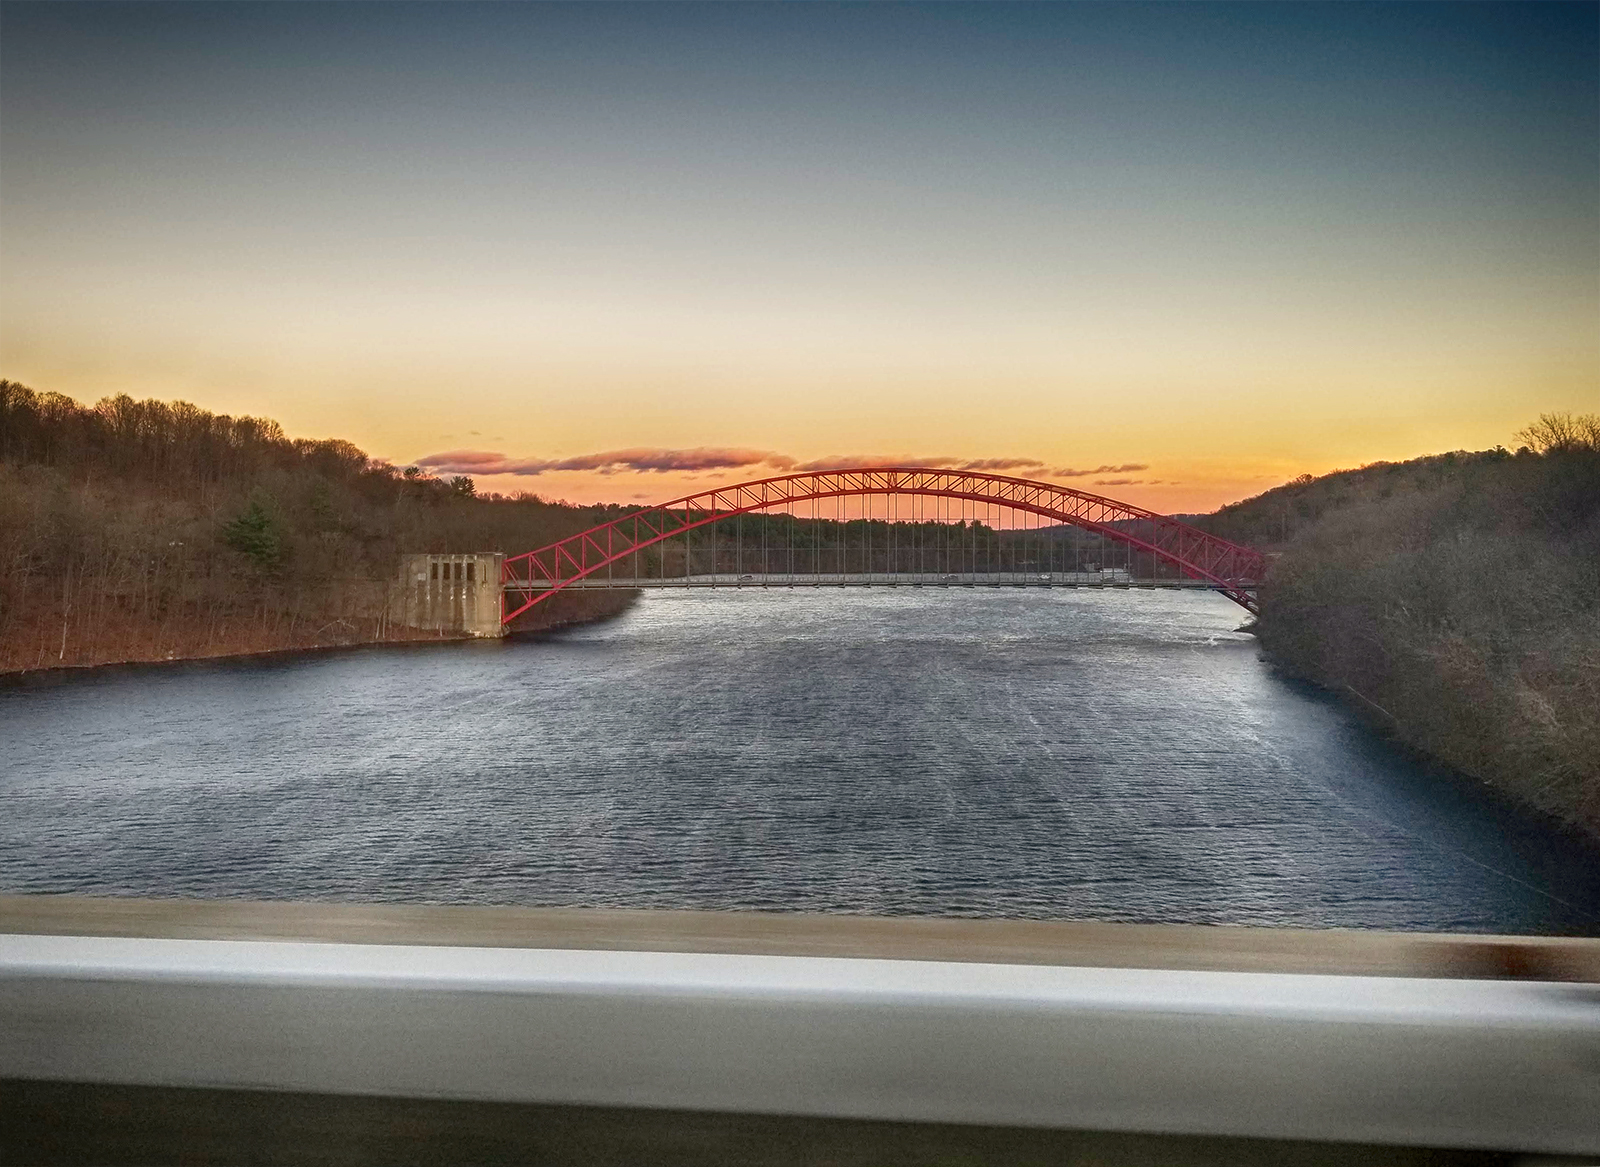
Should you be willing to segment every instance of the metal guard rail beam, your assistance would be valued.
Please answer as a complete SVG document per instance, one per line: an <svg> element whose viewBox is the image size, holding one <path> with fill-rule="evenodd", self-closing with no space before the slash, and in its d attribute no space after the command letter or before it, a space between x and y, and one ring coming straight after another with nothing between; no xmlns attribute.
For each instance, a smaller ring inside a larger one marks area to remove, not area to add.
<svg viewBox="0 0 1600 1167"><path fill-rule="evenodd" d="M1572 984L676 952L0 935L0 1078L580 1105L1287 1139L1573 1154L1600 1152L1599 1010Z"/></svg>

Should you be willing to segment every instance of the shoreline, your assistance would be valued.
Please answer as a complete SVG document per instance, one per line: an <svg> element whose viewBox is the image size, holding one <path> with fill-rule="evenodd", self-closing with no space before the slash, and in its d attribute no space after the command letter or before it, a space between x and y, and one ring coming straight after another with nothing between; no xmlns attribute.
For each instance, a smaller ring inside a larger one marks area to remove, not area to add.
<svg viewBox="0 0 1600 1167"><path fill-rule="evenodd" d="M416 631L416 635L347 640L329 643L290 644L271 648L101 660L84 663L50 665L42 667L0 668L0 684L56 680L106 671L256 660L267 661L295 656L346 651L468 643L493 643L500 640L527 639L564 629L614 620L629 611L642 593L638 590L605 592L613 607L591 612L552 613L555 618L530 625L520 620L501 638L479 637L466 634Z"/></svg>
<svg viewBox="0 0 1600 1167"><path fill-rule="evenodd" d="M1600 828L1566 808L1542 805L1526 797L1518 789L1491 776L1476 773L1427 748L1415 726L1343 680L1317 675L1264 643L1260 646L1264 660L1284 679L1311 687L1354 717L1365 728L1384 740L1418 765L1448 779L1476 797L1488 799L1511 813L1530 818L1600 854Z"/></svg>

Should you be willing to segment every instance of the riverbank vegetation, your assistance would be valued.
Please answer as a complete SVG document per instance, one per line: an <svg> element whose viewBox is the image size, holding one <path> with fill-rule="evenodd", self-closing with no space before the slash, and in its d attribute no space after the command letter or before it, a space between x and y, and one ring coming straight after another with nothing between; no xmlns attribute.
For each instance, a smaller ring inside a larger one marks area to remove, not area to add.
<svg viewBox="0 0 1600 1167"><path fill-rule="evenodd" d="M530 496L479 496L468 478L441 479L376 461L345 441L290 440L273 421L216 415L187 404L109 398L93 406L0 380L0 671L202 656L429 637L434 633L388 625L384 615L402 551L530 550L618 515L620 507L575 507ZM1273 553L1257 628L1266 651L1285 668L1346 696L1412 746L1527 803L1600 835L1600 418L1548 415L1518 436L1519 448L1444 454L1300 479L1193 521L1217 534ZM1002 532L985 527L859 520L845 523L756 515L646 555L642 573L850 570L896 571L1093 570L1115 562L1115 549L1074 531ZM540 626L598 618L622 610L632 593L563 593L533 610ZM1156 570L1128 558L1128 571Z"/></svg>
<svg viewBox="0 0 1600 1167"><path fill-rule="evenodd" d="M478 497L469 478L442 480L373 460L348 442L289 440L275 421L213 414L185 403L109 398L93 406L0 380L0 671L204 656L416 638L435 634L387 625L383 615L402 551L466 552L533 548L602 521L618 509L574 507L527 495ZM631 598L624 592L556 596L535 610L536 627L594 618L618 612Z"/></svg>
<svg viewBox="0 0 1600 1167"><path fill-rule="evenodd" d="M1268 653L1289 670L1349 697L1412 746L1531 805L1600 836L1600 416L1547 415L1518 435L1519 449L1453 453L1298 480L1199 520L1222 536L1278 551L1261 596L1260 638Z"/></svg>

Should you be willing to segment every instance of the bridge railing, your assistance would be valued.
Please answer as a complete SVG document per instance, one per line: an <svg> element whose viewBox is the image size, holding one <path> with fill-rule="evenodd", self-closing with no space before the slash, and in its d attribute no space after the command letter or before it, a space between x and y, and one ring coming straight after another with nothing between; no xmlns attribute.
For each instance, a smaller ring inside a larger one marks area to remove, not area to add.
<svg viewBox="0 0 1600 1167"><path fill-rule="evenodd" d="M214 1090L249 1091L239 1145L213 1155L256 1159L263 1091L300 1096L321 1153L344 1098L397 1100L381 1113L414 1140L416 1100L449 1099L502 1104L456 1115L499 1128L511 1103L541 1108L547 1138L554 1107L588 1108L590 1138L615 1140L626 1108L726 1116L805 1115L825 1119L1318 1141L1347 1145L1336 1161L1396 1161L1377 1146L1432 1146L1559 1155L1600 1152L1600 1080L1591 1068L1600 1025L1590 992L1600 971L1600 940L1447 936L1029 921L379 905L197 903L0 896L0 1080L0 1161L125 1161L118 1146L76 1156L4 1154L23 1129L3 1111L20 1082L99 1085L105 1106L126 1114L128 1086L194 1089L193 1127L161 1148L218 1147ZM50 1135L107 1121L87 1108L51 1116ZM126 1125L147 1161L155 1114L139 1114ZM1146 1140L1137 1161L1162 1161L1167 1149ZM745 1140L737 1161L763 1161ZM1303 1141L1278 1158L1307 1160Z"/></svg>
<svg viewBox="0 0 1600 1167"><path fill-rule="evenodd" d="M877 571L696 571L691 574L591 574L567 583L564 588L577 590L694 589L889 587L935 588L968 588L1171 589L1216 590L1216 585L1207 581L1178 576L1137 576L1120 569L1090 572L1058 571L959 571L955 572ZM510 590L518 592L551 584L515 584Z"/></svg>

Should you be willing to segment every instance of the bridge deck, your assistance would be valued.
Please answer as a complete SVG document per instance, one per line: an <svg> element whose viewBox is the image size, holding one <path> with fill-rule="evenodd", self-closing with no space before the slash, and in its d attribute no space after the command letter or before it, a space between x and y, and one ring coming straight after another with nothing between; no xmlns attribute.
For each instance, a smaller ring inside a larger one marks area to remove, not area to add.
<svg viewBox="0 0 1600 1167"><path fill-rule="evenodd" d="M602 571L565 585L568 589L673 588L865 587L1035 587L1218 590L1216 584L1195 579L1106 577L1093 573L1004 572L951 574L927 573L725 573L662 577L608 576ZM548 580L507 584L504 590L517 592L538 591L554 586Z"/></svg>

